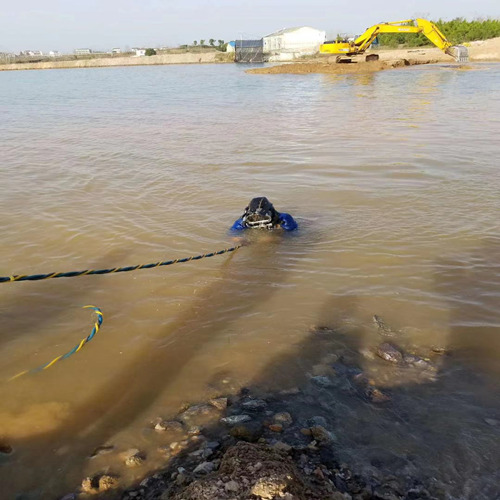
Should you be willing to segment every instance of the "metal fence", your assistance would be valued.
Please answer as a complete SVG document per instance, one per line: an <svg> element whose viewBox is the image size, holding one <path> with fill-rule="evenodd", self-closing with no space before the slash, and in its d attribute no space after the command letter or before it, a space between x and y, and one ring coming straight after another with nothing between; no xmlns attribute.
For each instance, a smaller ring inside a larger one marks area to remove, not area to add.
<svg viewBox="0 0 500 500"><path fill-rule="evenodd" d="M235 62L240 63L260 63L264 62L263 45L263 40L262 39L258 40L235 40Z"/></svg>

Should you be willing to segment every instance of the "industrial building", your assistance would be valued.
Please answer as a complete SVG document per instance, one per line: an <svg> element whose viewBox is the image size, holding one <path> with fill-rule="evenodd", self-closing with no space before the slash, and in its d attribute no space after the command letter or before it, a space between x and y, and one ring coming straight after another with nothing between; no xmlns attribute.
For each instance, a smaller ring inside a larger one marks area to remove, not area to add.
<svg viewBox="0 0 500 500"><path fill-rule="evenodd" d="M311 55L317 53L321 44L325 42L326 36L326 32L309 27L295 27L282 29L263 37L263 53L267 60L272 61L282 61L291 60L306 55Z"/></svg>

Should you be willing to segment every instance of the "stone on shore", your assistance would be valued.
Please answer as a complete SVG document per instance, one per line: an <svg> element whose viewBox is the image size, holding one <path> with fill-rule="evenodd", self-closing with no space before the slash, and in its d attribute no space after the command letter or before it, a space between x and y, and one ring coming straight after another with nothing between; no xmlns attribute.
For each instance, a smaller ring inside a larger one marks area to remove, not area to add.
<svg viewBox="0 0 500 500"><path fill-rule="evenodd" d="M194 474L208 474L214 470L215 470L215 466L214 462L203 462L197 466L193 471Z"/></svg>

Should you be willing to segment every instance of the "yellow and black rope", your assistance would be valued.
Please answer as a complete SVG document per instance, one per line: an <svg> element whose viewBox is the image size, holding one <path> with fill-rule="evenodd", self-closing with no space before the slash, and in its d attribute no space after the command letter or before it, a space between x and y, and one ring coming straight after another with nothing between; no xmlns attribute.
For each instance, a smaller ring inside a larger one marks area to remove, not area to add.
<svg viewBox="0 0 500 500"><path fill-rule="evenodd" d="M89 270L65 272L56 272L45 274L23 275L13 275L4 277L0 277L0 283L6 283L20 281L35 281L55 278L72 277L87 275L99 275L133 271L141 269L149 269L158 267L199 260L227 253L233 252L243 245L236 245L236 246L217 251L199 255L165 261L161 261L154 263L131 266L97 270ZM90 334L79 342L75 347L68 352L55 358L49 362L34 369L22 371L8 380L13 380L29 373L36 373L49 368L59 361L68 358L82 349L84 345L92 340L99 330L103 321L103 315L101 310L97 307L91 305L83 307L93 309L97 315L96 321Z"/></svg>
<svg viewBox="0 0 500 500"><path fill-rule="evenodd" d="M44 274L24 275L15 275L0 277L0 283L16 282L21 281L35 281L56 278L65 278L82 276L87 275L100 275L133 271L143 269L149 269L158 267L199 260L232 252L241 247L241 244L236 246L217 251L189 257L158 262L133 266L119 267L107 269L63 272L56 272Z"/></svg>
<svg viewBox="0 0 500 500"><path fill-rule="evenodd" d="M72 349L68 352L55 358L49 362L36 368L29 370L25 370L10 378L9 380L13 380L18 378L26 374L32 373L36 373L40 371L48 369L52 366L57 362L68 358L74 354L80 351L84 346L86 344L92 340L99 330L102 324L103 320L103 313L99 308L92 305L88 305L83 308L89 308L94 310L97 316L95 323L91 332L88 336L84 338Z"/></svg>
<svg viewBox="0 0 500 500"><path fill-rule="evenodd" d="M149 269L158 267L199 260L227 253L233 252L243 245L236 245L236 246L217 251L189 257L133 266L121 267L97 270L89 270L65 272L56 272L45 274L23 275L16 275L0 277L0 283L6 283L18 281L35 281L55 278L70 277L74 277L86 275L99 275L133 271L141 269ZM49 362L34 369L22 371L8 380L14 380L26 374L39 372L49 368L59 361L66 359L78 352L89 342L92 340L99 330L103 321L103 315L101 310L95 306L90 305L83 307L93 309L97 315L97 318L90 334L79 342L76 346L68 352L55 358Z"/></svg>

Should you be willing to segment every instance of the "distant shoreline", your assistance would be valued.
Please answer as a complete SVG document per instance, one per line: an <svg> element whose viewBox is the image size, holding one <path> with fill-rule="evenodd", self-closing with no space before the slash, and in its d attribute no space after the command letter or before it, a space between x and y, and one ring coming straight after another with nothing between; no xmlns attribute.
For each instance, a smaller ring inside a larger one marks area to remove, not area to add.
<svg viewBox="0 0 500 500"><path fill-rule="evenodd" d="M436 47L379 50L381 64L369 66L363 63L356 68L352 65L348 68L331 63L331 58L320 55L313 56L285 64L247 71L251 73L343 73L373 71L399 66L401 62L408 61L408 65L434 63L438 62L453 63L453 59ZM213 50L209 52L191 52L138 57L116 57L59 61L48 61L33 63L0 64L0 71L38 70L84 68L139 66L182 64L199 64L230 63L234 62L234 53L227 53ZM500 37L487 40L468 43L471 62L500 62Z"/></svg>
<svg viewBox="0 0 500 500"><path fill-rule="evenodd" d="M121 57L105 58L87 59L64 61L49 61L34 63L24 63L4 64L0 65L0 71L39 70L108 67L141 66L179 64L196 64L219 63L233 62L229 54L214 51L212 52L189 53L177 54L168 54L138 57Z"/></svg>

